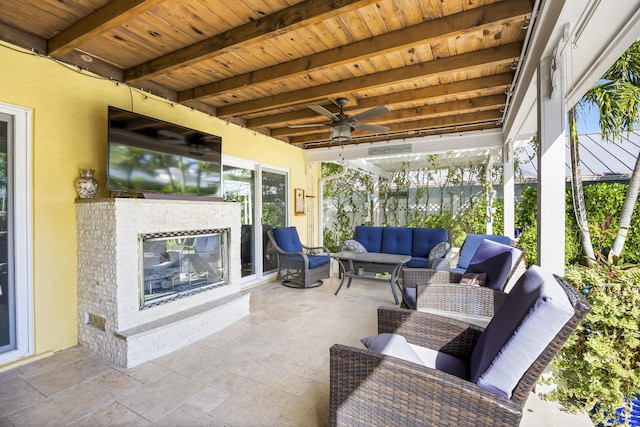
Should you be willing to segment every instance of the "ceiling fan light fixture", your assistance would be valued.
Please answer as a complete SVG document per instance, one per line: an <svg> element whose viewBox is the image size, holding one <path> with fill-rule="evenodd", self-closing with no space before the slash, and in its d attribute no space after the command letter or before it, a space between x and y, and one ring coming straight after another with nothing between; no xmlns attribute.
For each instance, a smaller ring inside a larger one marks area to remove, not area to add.
<svg viewBox="0 0 640 427"><path fill-rule="evenodd" d="M351 127L347 125L339 125L331 127L331 142L346 142L351 141Z"/></svg>

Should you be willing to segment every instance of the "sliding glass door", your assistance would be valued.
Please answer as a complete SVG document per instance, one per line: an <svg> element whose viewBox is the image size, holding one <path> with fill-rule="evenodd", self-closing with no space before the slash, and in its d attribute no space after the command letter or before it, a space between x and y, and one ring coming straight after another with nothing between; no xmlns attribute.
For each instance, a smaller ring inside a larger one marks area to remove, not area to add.
<svg viewBox="0 0 640 427"><path fill-rule="evenodd" d="M223 169L224 193L225 200L241 203L241 262L242 278L256 274L255 249L255 201L256 197L255 190L255 170L242 167L237 167L224 164Z"/></svg>
<svg viewBox="0 0 640 427"><path fill-rule="evenodd" d="M266 230L288 225L287 213L288 175L286 171L264 166L260 164L238 159L225 158L223 164L223 192L225 200L241 203L241 262L243 283L249 283L262 280L266 277L274 273L277 266L277 258L266 234Z"/></svg>
<svg viewBox="0 0 640 427"><path fill-rule="evenodd" d="M262 213L263 245L263 273L275 271L277 267L277 256L266 234L267 231L277 227L283 227L287 225L287 175L283 172L264 170L262 172Z"/></svg>
<svg viewBox="0 0 640 427"><path fill-rule="evenodd" d="M8 145L9 141L9 126L12 124L8 117L3 118L0 114L0 354L15 349L16 345L15 304L15 294L12 283L9 279L9 248L8 244L10 231L9 226L12 222L10 217L11 213L8 209L9 203L9 197L8 190L10 187Z"/></svg>
<svg viewBox="0 0 640 427"><path fill-rule="evenodd" d="M31 115L29 110L0 104L0 364L13 361L33 354L32 266L31 244L32 228L32 199Z"/></svg>

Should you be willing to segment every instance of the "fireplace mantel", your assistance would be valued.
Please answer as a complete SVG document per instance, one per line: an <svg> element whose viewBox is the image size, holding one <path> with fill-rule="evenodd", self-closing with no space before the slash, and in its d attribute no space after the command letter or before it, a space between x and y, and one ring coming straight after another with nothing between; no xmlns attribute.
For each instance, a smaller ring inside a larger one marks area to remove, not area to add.
<svg viewBox="0 0 640 427"><path fill-rule="evenodd" d="M240 238L240 207L237 203L213 201L163 200L112 198L113 199L79 200L76 204L77 238L78 342L119 365L131 367L171 352L222 329L249 312L249 293L241 293ZM228 249L229 257L228 284L210 289L150 307L140 308L140 284L139 235L205 229L229 229Z"/></svg>

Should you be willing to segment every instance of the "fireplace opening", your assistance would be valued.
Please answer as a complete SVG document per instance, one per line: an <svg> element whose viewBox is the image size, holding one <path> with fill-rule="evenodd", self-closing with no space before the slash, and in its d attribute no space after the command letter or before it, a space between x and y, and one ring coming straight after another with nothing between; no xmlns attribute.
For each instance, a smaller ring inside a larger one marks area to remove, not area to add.
<svg viewBox="0 0 640 427"><path fill-rule="evenodd" d="M229 229L211 229L205 230L142 234L138 236L140 255L140 309L145 308L199 292L229 284L228 279L228 255Z"/></svg>

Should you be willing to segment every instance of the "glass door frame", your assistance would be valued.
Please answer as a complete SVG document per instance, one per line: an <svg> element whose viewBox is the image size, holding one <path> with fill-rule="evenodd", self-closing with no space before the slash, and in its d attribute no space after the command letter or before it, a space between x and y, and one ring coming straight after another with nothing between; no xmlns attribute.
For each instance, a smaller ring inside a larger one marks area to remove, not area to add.
<svg viewBox="0 0 640 427"><path fill-rule="evenodd" d="M275 271L267 273L263 273L263 251L262 214L262 176L263 170L268 172L282 174L285 176L286 194L285 221L288 226L290 222L290 217L289 208L291 201L289 192L290 184L290 173L289 169L279 167L223 154L222 158L223 170L225 166L249 169L254 171L254 200L255 214L253 231L254 253L254 273L241 278L243 287L263 282L275 278L276 273ZM224 194L224 173L222 185Z"/></svg>
<svg viewBox="0 0 640 427"><path fill-rule="evenodd" d="M7 158L8 162L8 199L7 212L9 236L8 243L8 280L13 291L15 335L15 348L0 354L0 365L33 355L34 347L32 244L32 199L33 195L32 184L32 114L31 110L0 103L0 120L8 122Z"/></svg>

